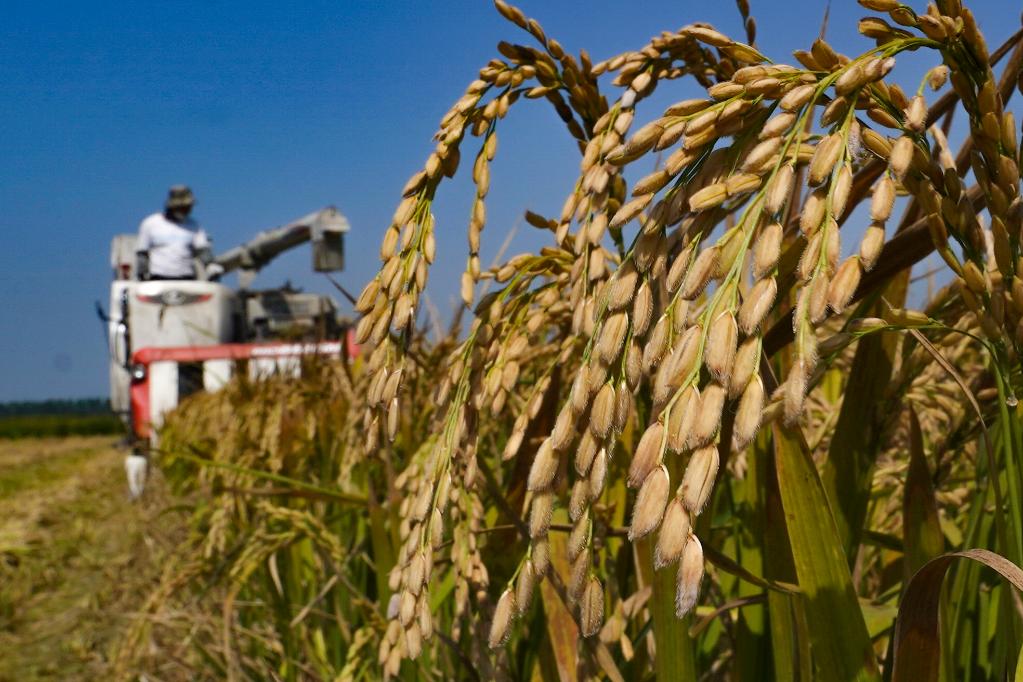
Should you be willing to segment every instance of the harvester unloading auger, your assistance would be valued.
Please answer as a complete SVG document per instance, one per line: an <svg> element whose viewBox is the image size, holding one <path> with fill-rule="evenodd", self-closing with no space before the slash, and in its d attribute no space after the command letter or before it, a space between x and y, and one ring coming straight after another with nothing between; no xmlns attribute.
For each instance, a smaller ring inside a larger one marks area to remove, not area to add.
<svg viewBox="0 0 1023 682"><path fill-rule="evenodd" d="M328 207L276 228L261 231L252 239L213 259L226 273L239 271L239 289L204 278L205 269L197 266L198 280L139 280L136 268L136 234L115 235L110 249L113 274L107 320L110 363L111 407L124 421L135 444L126 467L133 496L141 493L145 452L157 443L157 434L165 413L191 392L218 389L243 367L252 376L300 372L302 355L338 356L355 350L346 324L338 318L338 307L330 296L299 292L288 286L266 290L249 289L257 272L280 254L311 241L313 270L317 272L341 271L344 264L344 234L350 230L348 220L334 207Z"/></svg>

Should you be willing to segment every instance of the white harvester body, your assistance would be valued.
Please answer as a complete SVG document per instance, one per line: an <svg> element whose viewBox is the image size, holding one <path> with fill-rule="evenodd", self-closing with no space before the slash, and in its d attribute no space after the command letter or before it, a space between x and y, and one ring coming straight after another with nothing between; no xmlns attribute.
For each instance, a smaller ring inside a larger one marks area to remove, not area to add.
<svg viewBox="0 0 1023 682"><path fill-rule="evenodd" d="M136 415L135 422L143 421L156 428L162 425L162 415L177 405L179 397L195 389L216 390L230 377L231 361L222 358L203 362L201 382L197 383L194 372L190 374L174 361L152 361L143 366L134 355L142 349L211 347L233 342L241 308L238 293L225 285L207 281L145 281L117 280L112 285L108 328L110 341L111 405L114 411L126 418L130 415L132 407L131 383L146 380L148 387L148 414Z"/></svg>
<svg viewBox="0 0 1023 682"><path fill-rule="evenodd" d="M349 331L337 320L337 307L329 297L298 292L288 287L266 291L246 290L256 271L284 251L310 240L313 244L313 268L318 271L340 270L343 264L343 233L348 231L348 223L333 207L304 217L285 226L262 232L255 238L215 259L226 271L239 270L242 288L237 290L214 281L192 280L139 280L136 275L135 235L117 235L111 245L112 284L107 319L110 361L111 406L129 427L137 442L155 445L164 416L191 392L216 390L225 384L243 361L250 376L259 377L276 373L297 374L304 355L340 356L341 352L354 353Z"/></svg>

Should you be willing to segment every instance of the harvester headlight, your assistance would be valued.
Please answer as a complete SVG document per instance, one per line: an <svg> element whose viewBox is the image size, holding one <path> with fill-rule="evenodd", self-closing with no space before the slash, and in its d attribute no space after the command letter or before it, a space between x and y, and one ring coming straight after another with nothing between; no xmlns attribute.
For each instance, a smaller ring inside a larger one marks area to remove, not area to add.
<svg viewBox="0 0 1023 682"><path fill-rule="evenodd" d="M139 363L137 363L132 365L130 372L131 376L134 381L143 381L146 377L146 365Z"/></svg>

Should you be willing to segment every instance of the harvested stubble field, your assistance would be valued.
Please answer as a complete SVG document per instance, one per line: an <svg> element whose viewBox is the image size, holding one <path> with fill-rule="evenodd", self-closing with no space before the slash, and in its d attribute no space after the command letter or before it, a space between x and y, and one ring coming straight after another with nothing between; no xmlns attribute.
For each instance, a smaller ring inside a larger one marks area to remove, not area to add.
<svg viewBox="0 0 1023 682"><path fill-rule="evenodd" d="M110 435L82 437L8 440L0 441L0 669L0 680L14 682L34 680L109 680L117 644L132 621L133 614L160 576L160 559L180 525L173 515L159 514L167 506L158 480L154 480L145 504L129 503L122 466L124 452Z"/></svg>

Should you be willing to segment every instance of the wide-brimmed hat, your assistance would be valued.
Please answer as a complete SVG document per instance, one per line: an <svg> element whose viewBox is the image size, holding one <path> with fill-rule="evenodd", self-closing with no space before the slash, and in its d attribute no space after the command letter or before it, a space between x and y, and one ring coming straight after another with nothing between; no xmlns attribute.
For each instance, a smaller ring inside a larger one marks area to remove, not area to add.
<svg viewBox="0 0 1023 682"><path fill-rule="evenodd" d="M169 188L168 197L165 204L166 209L185 208L191 208L195 203L194 196L190 188L184 185L176 185Z"/></svg>

